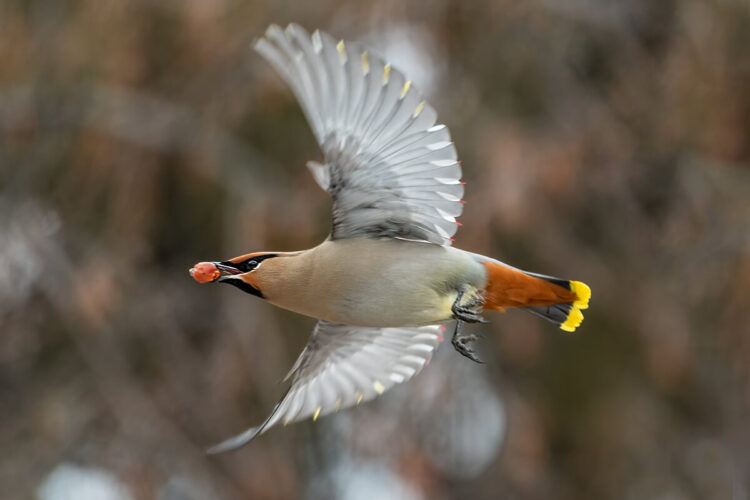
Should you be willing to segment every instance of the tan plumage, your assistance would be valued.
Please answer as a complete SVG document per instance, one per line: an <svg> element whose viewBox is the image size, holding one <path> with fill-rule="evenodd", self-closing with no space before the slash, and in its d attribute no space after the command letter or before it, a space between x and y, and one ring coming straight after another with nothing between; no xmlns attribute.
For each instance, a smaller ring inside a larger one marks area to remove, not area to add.
<svg viewBox="0 0 750 500"><path fill-rule="evenodd" d="M452 320L451 307L461 286L470 286L477 290L484 288L487 274L483 267L468 254L457 249L420 242L412 242L393 239L375 240L358 238L328 241L310 250L267 260L253 275L253 279L269 302L292 311L333 322L352 325L373 327L420 326Z"/></svg>
<svg viewBox="0 0 750 500"><path fill-rule="evenodd" d="M410 81L376 54L355 43L335 42L330 36L317 31L311 36L296 24L283 29L272 25L254 47L275 67L296 94L325 156L325 164L312 163L308 165L319 185L334 197L332 235L319 246L300 252L255 252L222 262L199 262L190 273L199 282L226 282L283 308L320 319L308 344L290 372L291 387L264 423L211 449L215 452L236 448L277 423L317 417L372 398L421 371L443 338L443 322L458 320L452 343L460 353L478 362L459 326L464 322L482 322L481 310L520 306L571 331L579 324L591 293L585 284L520 271L499 261L450 247L463 206L460 165L447 127L436 123L436 113Z"/></svg>

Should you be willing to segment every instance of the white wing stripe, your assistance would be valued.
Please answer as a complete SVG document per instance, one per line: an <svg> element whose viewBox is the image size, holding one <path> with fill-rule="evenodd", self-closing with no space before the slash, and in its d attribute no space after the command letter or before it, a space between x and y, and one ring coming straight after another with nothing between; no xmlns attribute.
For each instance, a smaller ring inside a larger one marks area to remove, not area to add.
<svg viewBox="0 0 750 500"><path fill-rule="evenodd" d="M451 166L456 165L458 164L457 160L451 159L446 159L444 160L434 160L430 161L430 164L439 167L447 167Z"/></svg>
<svg viewBox="0 0 750 500"><path fill-rule="evenodd" d="M425 352L429 353L433 351L434 347L430 345L421 344L417 344L409 347L410 350L416 350Z"/></svg>
<svg viewBox="0 0 750 500"><path fill-rule="evenodd" d="M452 201L460 201L460 198L456 196L449 193L448 193L437 191L437 194L444 198L445 200Z"/></svg>
<svg viewBox="0 0 750 500"><path fill-rule="evenodd" d="M452 185L461 184L461 182L456 179L450 178L436 178L434 179L441 183L447 185Z"/></svg>
<svg viewBox="0 0 750 500"><path fill-rule="evenodd" d="M452 142L448 141L443 141L439 142L436 142L428 145L427 148L432 151L442 149L447 147L452 146Z"/></svg>

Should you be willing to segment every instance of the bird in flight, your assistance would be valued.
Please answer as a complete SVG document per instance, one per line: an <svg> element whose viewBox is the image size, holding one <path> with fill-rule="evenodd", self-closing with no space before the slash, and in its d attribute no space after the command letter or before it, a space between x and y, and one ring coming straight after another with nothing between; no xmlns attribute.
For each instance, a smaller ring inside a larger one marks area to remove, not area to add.
<svg viewBox="0 0 750 500"><path fill-rule="evenodd" d="M376 53L357 43L338 41L320 31L309 34L301 27L291 23L285 30L273 24L253 47L275 68L294 93L324 154L324 163L307 163L315 180L334 199L331 235L315 248L292 252L268 251L249 253L225 261L199 262L189 272L200 283L226 283L280 307L318 319L310 339L287 376L292 384L264 422L208 450L215 453L238 448L276 424L311 419L366 401L415 376L429 361L447 329L442 324L456 320L451 343L460 354L481 363L471 345L477 336L463 331L464 323L483 323L482 311L517 307L546 319L571 333L581 322L591 294L586 284L523 271L491 258L452 247L464 201L461 167L447 127L437 122L437 114L414 85Z"/></svg>

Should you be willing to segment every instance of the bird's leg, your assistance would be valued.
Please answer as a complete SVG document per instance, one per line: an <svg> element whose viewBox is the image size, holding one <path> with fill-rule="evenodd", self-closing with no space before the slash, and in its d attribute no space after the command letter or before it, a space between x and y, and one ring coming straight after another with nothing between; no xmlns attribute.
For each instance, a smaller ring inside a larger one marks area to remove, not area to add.
<svg viewBox="0 0 750 500"><path fill-rule="evenodd" d="M470 346L471 343L481 337L475 334L462 334L462 327L464 322L473 323L487 323L489 322L480 316L481 308L483 301L480 297L475 297L462 304L463 299L465 294L464 290L460 290L452 308L453 315L457 322L452 339L452 344L457 351L464 356L478 363L484 363L478 357L475 352Z"/></svg>
<svg viewBox="0 0 750 500"><path fill-rule="evenodd" d="M457 297L454 302L451 309L455 319L469 323L490 323L481 316L481 307L484 302L482 298L475 295L464 303L462 303L466 294L463 289L458 292Z"/></svg>

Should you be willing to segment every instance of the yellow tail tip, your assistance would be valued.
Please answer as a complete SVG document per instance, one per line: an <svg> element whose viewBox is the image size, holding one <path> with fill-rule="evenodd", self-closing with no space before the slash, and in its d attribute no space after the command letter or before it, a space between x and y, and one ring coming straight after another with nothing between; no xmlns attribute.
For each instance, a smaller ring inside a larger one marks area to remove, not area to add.
<svg viewBox="0 0 750 500"><path fill-rule="evenodd" d="M561 329L568 332L574 332L584 319L581 310L588 308L591 295L591 290L589 286L582 282L576 281L570 281L570 288L573 293L575 293L577 300L573 302L572 307L565 322L560 325Z"/></svg>
<svg viewBox="0 0 750 500"><path fill-rule="evenodd" d="M579 309L587 309L589 305L588 305L591 295L591 290L589 286L582 282L576 281L570 281L570 287L572 292L576 294L577 300L572 304Z"/></svg>
<svg viewBox="0 0 750 500"><path fill-rule="evenodd" d="M567 317L565 322L560 325L561 329L568 332L573 332L580 325L583 320L583 315L578 307L579 306L574 305L571 310Z"/></svg>

